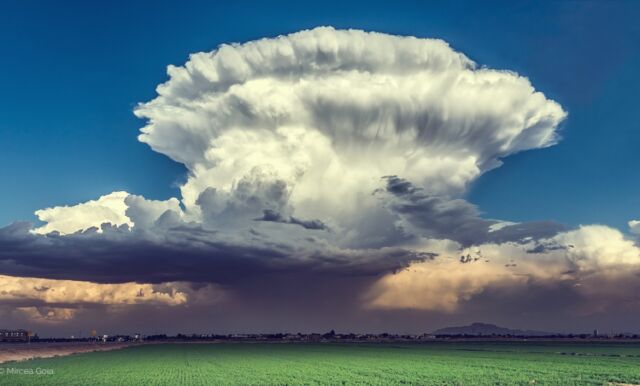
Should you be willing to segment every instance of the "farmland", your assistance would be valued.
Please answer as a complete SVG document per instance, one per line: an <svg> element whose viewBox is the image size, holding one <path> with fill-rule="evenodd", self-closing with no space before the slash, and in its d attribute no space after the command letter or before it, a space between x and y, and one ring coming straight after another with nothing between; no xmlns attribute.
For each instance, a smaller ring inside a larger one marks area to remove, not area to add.
<svg viewBox="0 0 640 386"><path fill-rule="evenodd" d="M421 344L382 343L378 344L249 344L166 344L144 345L111 351L78 354L70 356L1 364L0 385L101 385L252 384L451 384L474 385L501 384L548 384L552 385L640 383L640 343L503 342L434 342Z"/></svg>

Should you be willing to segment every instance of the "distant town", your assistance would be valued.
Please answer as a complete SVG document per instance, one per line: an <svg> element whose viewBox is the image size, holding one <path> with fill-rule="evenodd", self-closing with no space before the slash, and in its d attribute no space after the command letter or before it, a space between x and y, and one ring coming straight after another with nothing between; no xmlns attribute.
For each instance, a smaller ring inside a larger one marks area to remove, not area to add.
<svg viewBox="0 0 640 386"><path fill-rule="evenodd" d="M325 333L273 333L251 334L183 334L169 335L163 334L145 335L140 333L105 335L92 330L90 336L84 337L77 336L40 338L37 334L23 329L11 330L0 330L0 342L10 343L29 342L93 342L97 343L120 342L184 342L189 341L212 342L362 342L421 342L445 340L590 340L618 340L623 341L640 340L640 333L599 333L597 329L590 333L570 333L566 334L527 330L513 330L500 327L491 324L475 323L468 326L443 328L430 333L417 334L367 333L339 333L332 330Z"/></svg>

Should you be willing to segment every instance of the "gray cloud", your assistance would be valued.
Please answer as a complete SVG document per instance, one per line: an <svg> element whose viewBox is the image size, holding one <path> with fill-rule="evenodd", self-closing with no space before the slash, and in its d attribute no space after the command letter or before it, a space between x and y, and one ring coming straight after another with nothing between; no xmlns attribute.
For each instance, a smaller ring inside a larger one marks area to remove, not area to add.
<svg viewBox="0 0 640 386"><path fill-rule="evenodd" d="M328 230L328 228L322 221L318 220L302 220L292 216L288 217L289 218L283 216L279 213L275 212L272 210L267 209L263 211L263 216L255 220L260 221L265 221L281 223L286 224L292 224L301 226L306 229L317 230Z"/></svg>
<svg viewBox="0 0 640 386"><path fill-rule="evenodd" d="M399 226L408 232L417 236L438 239L448 239L458 242L464 247L487 243L524 242L551 237L565 229L562 225L549 221L512 224L502 225L499 221L482 219L477 207L462 199L454 199L446 197L429 195L424 189L416 187L410 182L397 176L385 176L386 187L375 192L382 195L386 206L400 217ZM497 225L501 226L497 229L492 229Z"/></svg>
<svg viewBox="0 0 640 386"><path fill-rule="evenodd" d="M64 236L53 233L46 235L37 235L30 233L31 227L30 223L15 223L0 230L0 273L8 275L83 280L106 283L135 281L157 283L171 281L182 281L232 283L242 282L256 276L287 272L293 275L303 272L311 272L342 275L374 275L399 269L413 261L424 259L426 255L406 249L396 247L371 250L353 250L334 247L321 240L306 238L288 244L269 239L269 235L259 232L247 232L239 242L224 232L204 228L200 224L179 222L169 211L159 217L154 229L130 230L126 225L118 227L104 223L99 234L95 228ZM167 222L171 227L163 229Z"/></svg>

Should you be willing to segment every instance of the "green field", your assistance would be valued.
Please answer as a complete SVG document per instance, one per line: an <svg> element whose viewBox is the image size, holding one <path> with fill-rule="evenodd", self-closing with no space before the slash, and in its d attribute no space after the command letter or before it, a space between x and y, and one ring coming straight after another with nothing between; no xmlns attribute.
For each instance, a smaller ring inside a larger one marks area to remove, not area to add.
<svg viewBox="0 0 640 386"><path fill-rule="evenodd" d="M454 384L458 385L523 384L541 384L558 385L623 383L640 384L640 344L570 343L503 343L349 344L171 344L137 346L121 350L83 354L15 363L0 364L1 368L50 369L54 371L53 375L15 375L0 374L0 385L168 385L191 384L199 385L250 384L371 384L380 385L403 384Z"/></svg>

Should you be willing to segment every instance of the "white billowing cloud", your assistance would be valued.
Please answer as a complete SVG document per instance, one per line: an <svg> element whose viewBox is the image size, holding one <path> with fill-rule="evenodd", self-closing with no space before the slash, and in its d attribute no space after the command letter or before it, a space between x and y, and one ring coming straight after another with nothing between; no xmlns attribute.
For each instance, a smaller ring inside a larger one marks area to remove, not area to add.
<svg viewBox="0 0 640 386"><path fill-rule="evenodd" d="M208 285L194 290L184 283L145 284L132 283L103 284L84 281L29 278L0 275L0 302L4 303L27 304L39 303L44 305L67 304L91 304L114 305L152 304L175 306L189 303L196 298L201 299L206 296L211 303L221 300L224 292L213 285Z"/></svg>
<svg viewBox="0 0 640 386"><path fill-rule="evenodd" d="M116 226L124 225L143 229L151 227L157 219L168 210L174 212L179 217L183 216L179 201L175 197L167 200L150 200L141 196L133 195L123 191L119 191L102 196L97 200L92 200L72 206L60 206L39 210L35 212L39 219L47 224L32 230L38 234L45 234L56 231L63 235L86 230L93 227L97 228L97 232L102 233L101 224L106 223Z"/></svg>
<svg viewBox="0 0 640 386"><path fill-rule="evenodd" d="M592 225L588 226L581 226L579 229L557 235L554 240L558 245L566 246L566 256L582 270L596 270L609 267L634 268L640 268L640 249L636 246L632 240L626 239L620 231L606 226L598 225Z"/></svg>
<svg viewBox="0 0 640 386"><path fill-rule="evenodd" d="M255 180L255 170L269 171L262 176L283 185L287 202L280 205L302 219L319 219L341 230L349 230L378 204L370 193L380 185L382 176L398 175L413 182L431 194L458 194L483 172L498 165L500 158L519 151L553 145L557 141L556 128L566 115L560 106L535 90L527 79L511 72L479 68L464 55L453 50L444 41L324 27L275 38L222 46L212 52L192 54L184 67L168 66L169 80L158 87L158 98L138 106L135 113L148 121L139 138L154 149L187 166L191 175L181 189L186 212L192 219L201 220L202 212L199 202L215 199L219 208L225 208L247 178L260 187L266 184ZM246 217L257 215L253 209Z"/></svg>
<svg viewBox="0 0 640 386"><path fill-rule="evenodd" d="M150 200L138 195L129 195L125 198L124 202L127 208L125 212L131 224L137 228L148 228L152 226L158 218L168 211L171 211L180 217L182 214L179 201L175 198L171 198L167 200Z"/></svg>
<svg viewBox="0 0 640 386"><path fill-rule="evenodd" d="M638 220L632 220L628 222L628 225L631 232L635 234L640 235L640 221Z"/></svg>
<svg viewBox="0 0 640 386"><path fill-rule="evenodd" d="M71 206L60 206L49 208L39 210L35 212L40 221L47 222L42 226L34 229L34 233L45 234L56 231L62 234L68 234L87 229L93 227L97 227L99 232L100 225L104 223L110 223L114 225L133 225L129 218L125 214L127 207L124 201L128 194L127 192L119 191L102 196L98 199Z"/></svg>
<svg viewBox="0 0 640 386"><path fill-rule="evenodd" d="M457 196L484 171L500 165L500 158L519 151L553 145L557 141L556 127L567 115L560 106L535 90L527 79L512 72L479 68L464 55L451 49L445 41L322 27L289 35L239 44L223 45L213 52L193 54L183 67L168 66L169 80L158 87L158 98L136 107L135 115L148 120L139 138L156 150L187 166L190 176L181 189L185 214L176 199L153 201L119 191L76 206L48 208L36 213L47 224L35 230L38 234L54 231L66 234L107 223L148 228L168 209L187 221L201 222L228 231L251 228L266 210L283 224L322 224L307 229L332 229L344 238L342 245L350 247L365 239L381 239L369 224L381 220L381 202L370 194L382 185L382 176L397 175L413 183L427 195Z"/></svg>
<svg viewBox="0 0 640 386"><path fill-rule="evenodd" d="M463 250L459 259L451 246L440 251L441 255L432 261L417 262L397 273L385 275L373 286L368 295L367 306L371 308L392 309L415 309L445 312L456 312L464 303L487 290L512 292L517 289L525 290L533 285L569 289L581 300L573 306L576 312L589 313L604 311L613 307L625 306L640 307L640 299L635 295L640 289L640 284L637 279L640 274L640 249L617 230L605 226L590 225L571 231L561 233L550 239L540 241L547 246L536 253L532 253L534 243L524 244L507 243L499 244L485 244ZM434 251L433 244L428 247Z"/></svg>

